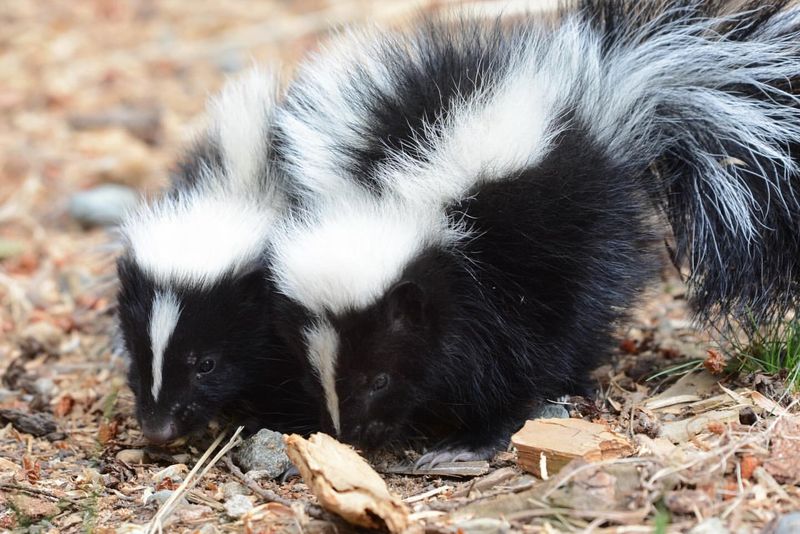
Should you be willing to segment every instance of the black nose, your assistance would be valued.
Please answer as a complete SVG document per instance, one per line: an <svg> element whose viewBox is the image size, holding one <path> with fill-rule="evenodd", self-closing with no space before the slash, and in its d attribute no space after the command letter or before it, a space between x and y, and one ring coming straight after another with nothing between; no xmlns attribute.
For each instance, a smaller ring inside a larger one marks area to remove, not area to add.
<svg viewBox="0 0 800 534"><path fill-rule="evenodd" d="M142 431L145 438L149 441L155 444L164 444L179 438L177 427L173 421L163 421L165 422L153 423L144 422L142 426Z"/></svg>

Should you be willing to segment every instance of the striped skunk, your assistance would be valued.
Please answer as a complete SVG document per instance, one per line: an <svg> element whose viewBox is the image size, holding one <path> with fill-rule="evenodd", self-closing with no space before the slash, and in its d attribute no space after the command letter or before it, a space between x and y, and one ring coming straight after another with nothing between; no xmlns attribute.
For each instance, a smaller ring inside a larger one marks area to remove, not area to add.
<svg viewBox="0 0 800 534"><path fill-rule="evenodd" d="M738 3L701 0L642 2L583 0L557 20L527 20L494 24L426 22L418 31L406 34L350 35L304 64L278 115L277 144L287 170L315 202L280 227L270 245L278 331L316 379L315 393L325 407L324 425L345 440L366 448L420 439L433 446L421 463L484 458L505 444L536 402L586 390L588 373L613 348L615 328L657 271L656 237L672 230L674 262L687 267L691 302L700 320L746 316L762 322L777 318L797 303L800 257L798 149L800 140L800 11L786 1Z"/></svg>
<svg viewBox="0 0 800 534"><path fill-rule="evenodd" d="M205 426L219 414L231 415L256 425L287 431L304 427L306 406L298 393L296 366L286 359L269 324L269 287L265 282L263 254L270 229L287 203L279 175L272 163L270 126L277 93L276 76L255 69L241 79L230 83L209 105L210 125L204 136L183 161L169 191L155 202L141 206L121 227L126 249L119 261L118 319L125 348L130 357L129 383L136 397L137 413L145 438L163 444Z"/></svg>

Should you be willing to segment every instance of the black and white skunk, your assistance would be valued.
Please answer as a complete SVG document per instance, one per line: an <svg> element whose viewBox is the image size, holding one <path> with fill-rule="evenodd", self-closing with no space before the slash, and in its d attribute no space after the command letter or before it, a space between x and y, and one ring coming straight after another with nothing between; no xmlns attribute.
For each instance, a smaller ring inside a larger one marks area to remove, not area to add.
<svg viewBox="0 0 800 534"><path fill-rule="evenodd" d="M219 414L233 415L253 424L286 431L302 429L307 421L296 365L289 362L270 327L269 310L271 287L267 284L263 254L271 228L286 206L285 190L271 160L271 122L277 94L277 83L274 75L255 69L241 79L230 83L209 105L210 124L203 139L184 160L170 190L163 197L136 210L122 227L126 251L118 262L119 279L118 314L123 342L130 356L129 383L136 396L137 414L145 437L156 443L167 442L203 427Z"/></svg>
<svg viewBox="0 0 800 534"><path fill-rule="evenodd" d="M588 372L613 348L615 327L658 269L656 244L668 226L675 236L674 259L688 267L691 299L701 320L743 314L765 321L780 316L797 302L800 262L799 145L800 11L784 1L748 3L729 13L731 3L706 0L643 2L586 1L557 20L522 20L485 25L469 23L427 23L415 33L351 35L304 64L278 116L277 144L289 172L313 202L278 231L270 250L277 290L275 321L288 346L302 355L326 409L326 423L341 438L367 448L421 438L435 445L423 462L482 457L504 444L536 402L586 390Z"/></svg>

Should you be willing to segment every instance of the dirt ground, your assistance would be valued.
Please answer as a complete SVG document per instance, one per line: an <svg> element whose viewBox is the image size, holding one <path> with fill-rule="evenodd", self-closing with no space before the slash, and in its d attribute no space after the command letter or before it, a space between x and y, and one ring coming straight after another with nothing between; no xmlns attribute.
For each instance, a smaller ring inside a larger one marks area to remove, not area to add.
<svg viewBox="0 0 800 534"><path fill-rule="evenodd" d="M394 24L423 9L441 9L447 2L298 0L239 0L232 2L161 0L50 0L39 2L3 2L0 19L0 531L61 532L141 532L160 507L158 496L175 489L211 440L186 443L168 451L147 450L133 415L133 396L124 384L124 359L113 351L115 237L113 231L77 222L69 207L72 194L109 183L124 184L150 196L162 187L180 150L200 127L204 101L224 80L253 62L281 62L288 78L293 64L339 25L372 22ZM429 532L686 532L702 523L697 533L774 531L781 516L800 509L800 413L774 377L712 375L718 354L711 338L692 329L678 276L666 268L662 287L655 288L623 334L618 356L595 373L602 392L596 399L570 399L570 415L604 423L634 444L634 455L593 465L576 461L545 481L519 469L515 451L502 453L476 477L384 475L391 489L408 502L414 525ZM314 497L299 477L283 483L262 480L255 483L301 505L268 504L220 461L164 523L165 530L177 532L247 531L252 532L344 531L349 527L329 515L311 513ZM706 366L684 375L648 380L656 371L694 358L706 359ZM256 506L238 517L225 511L225 503L238 491Z"/></svg>

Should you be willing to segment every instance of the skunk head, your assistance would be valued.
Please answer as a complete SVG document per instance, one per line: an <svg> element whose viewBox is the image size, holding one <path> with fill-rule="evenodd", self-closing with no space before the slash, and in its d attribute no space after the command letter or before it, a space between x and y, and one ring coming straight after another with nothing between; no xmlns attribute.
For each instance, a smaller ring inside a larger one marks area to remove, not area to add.
<svg viewBox="0 0 800 534"><path fill-rule="evenodd" d="M441 324L450 312L455 257L451 246L462 237L460 225L452 225L441 212L408 208L384 199L376 202L360 201L329 209L324 216L278 233L272 244L273 273L286 310L276 312L275 316L290 317L292 308L301 310L294 325L280 328L289 346L295 338L294 348L307 363L325 410L323 425L344 440L366 448L375 447L412 434L411 419L425 399L443 388L439 381L445 379L436 356L441 344Z"/></svg>
<svg viewBox="0 0 800 534"><path fill-rule="evenodd" d="M263 365L272 349L269 336L264 330L267 294L263 271L257 264L244 272L226 274L208 287L191 287L180 284L161 284L128 257L120 259L118 267L122 288L119 295L119 318L126 348L131 358L129 369L129 383L136 396L137 414L143 433L151 442L164 443L203 427L222 410L233 410L242 392L257 386L262 381L257 372L269 369Z"/></svg>
<svg viewBox="0 0 800 534"><path fill-rule="evenodd" d="M421 431L413 426L427 401L433 401L431 395L449 397L446 381L459 373L456 369L442 368L443 332L452 316L451 309L455 298L453 284L457 276L451 265L453 258L449 253L439 249L428 249L415 258L402 275L375 304L358 312L345 313L333 320L339 336L336 389L339 401L340 437L363 448L372 448L410 437Z"/></svg>
<svg viewBox="0 0 800 534"><path fill-rule="evenodd" d="M156 442L167 442L206 424L221 410L225 410L254 384L254 377L270 373L266 360L271 352L269 337L265 332L268 289L262 256L270 229L284 202L276 175L270 168L270 125L276 84L274 78L255 70L239 81L231 83L210 105L211 122L204 139L184 161L170 193L131 214L122 229L126 250L119 262L119 320L125 345L130 357L130 383L137 399L137 412L145 437Z"/></svg>

